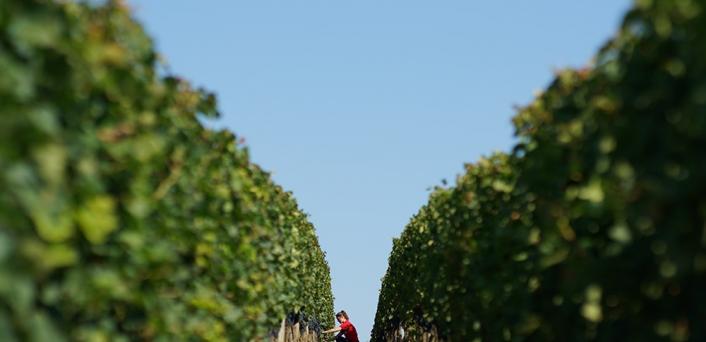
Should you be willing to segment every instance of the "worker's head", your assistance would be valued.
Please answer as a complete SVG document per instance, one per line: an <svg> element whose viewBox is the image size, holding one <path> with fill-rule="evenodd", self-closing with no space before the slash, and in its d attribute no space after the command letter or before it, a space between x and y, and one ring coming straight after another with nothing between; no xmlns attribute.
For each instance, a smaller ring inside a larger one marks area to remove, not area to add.
<svg viewBox="0 0 706 342"><path fill-rule="evenodd" d="M347 313L343 310L336 314L336 319L337 319L339 323L343 323L349 320Z"/></svg>

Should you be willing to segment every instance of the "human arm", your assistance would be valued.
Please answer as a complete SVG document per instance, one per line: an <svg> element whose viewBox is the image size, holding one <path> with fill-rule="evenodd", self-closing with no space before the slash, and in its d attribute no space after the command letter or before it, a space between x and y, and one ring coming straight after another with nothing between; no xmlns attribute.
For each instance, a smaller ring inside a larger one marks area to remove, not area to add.
<svg viewBox="0 0 706 342"><path fill-rule="evenodd" d="M332 333L339 332L341 330L340 325L339 327L335 327L331 329L324 331L322 332L325 333Z"/></svg>

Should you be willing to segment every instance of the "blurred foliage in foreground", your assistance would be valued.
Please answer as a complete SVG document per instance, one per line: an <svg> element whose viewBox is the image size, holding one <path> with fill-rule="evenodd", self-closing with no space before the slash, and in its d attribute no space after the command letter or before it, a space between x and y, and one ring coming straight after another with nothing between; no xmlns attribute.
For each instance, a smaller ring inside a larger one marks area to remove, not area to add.
<svg viewBox="0 0 706 342"><path fill-rule="evenodd" d="M449 341L706 341L706 109L706 2L693 0L641 1L627 14L619 33L598 54L594 68L562 71L544 93L514 117L519 143L510 155L497 154L469 166L454 188L439 188L394 243L378 304L373 340L383 342L385 333L401 327L435 327Z"/></svg>
<svg viewBox="0 0 706 342"><path fill-rule="evenodd" d="M332 325L333 310L328 267L313 228L290 194L271 182L269 175L248 160L247 151L237 145L232 133L204 128L198 118L216 115L214 95L192 88L185 80L161 76L152 42L119 0L100 5L48 0L0 0L0 227L0 340L60 341L65 340L250 340L278 327L281 319L291 312L302 312Z"/></svg>

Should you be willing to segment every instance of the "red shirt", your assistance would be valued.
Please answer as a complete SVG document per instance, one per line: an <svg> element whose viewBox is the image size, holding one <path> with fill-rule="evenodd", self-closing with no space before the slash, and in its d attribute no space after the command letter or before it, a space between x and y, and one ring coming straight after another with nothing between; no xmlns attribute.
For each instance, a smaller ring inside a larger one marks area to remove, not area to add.
<svg viewBox="0 0 706 342"><path fill-rule="evenodd" d="M359 341L355 327L349 322L351 321L347 321L342 323L341 323L340 327L341 329L341 333L345 335L346 339L350 342L359 342Z"/></svg>

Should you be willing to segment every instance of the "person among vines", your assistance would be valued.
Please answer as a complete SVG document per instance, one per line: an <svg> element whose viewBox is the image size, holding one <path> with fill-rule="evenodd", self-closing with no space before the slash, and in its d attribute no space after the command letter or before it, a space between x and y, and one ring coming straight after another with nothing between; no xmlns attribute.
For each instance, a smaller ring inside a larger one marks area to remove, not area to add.
<svg viewBox="0 0 706 342"><path fill-rule="evenodd" d="M350 321L347 313L343 310L336 314L336 319L340 324L339 326L323 332L324 333L333 333L338 332L335 339L336 342L359 342L356 329L355 328Z"/></svg>

